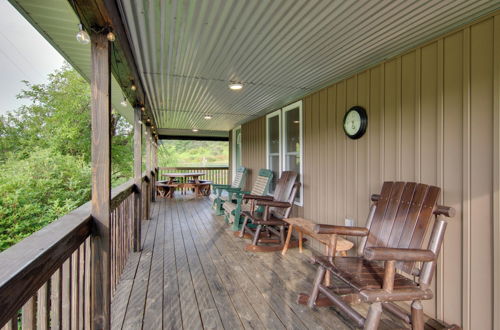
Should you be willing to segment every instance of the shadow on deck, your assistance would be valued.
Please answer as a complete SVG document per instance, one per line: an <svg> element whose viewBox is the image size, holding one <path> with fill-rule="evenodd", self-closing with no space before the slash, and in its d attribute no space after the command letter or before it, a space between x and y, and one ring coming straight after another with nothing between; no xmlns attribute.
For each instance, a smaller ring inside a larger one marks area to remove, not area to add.
<svg viewBox="0 0 500 330"><path fill-rule="evenodd" d="M253 328L262 329L348 329L353 328L343 318L332 309L325 308L312 312L307 307L296 303L298 293L310 291L316 268L304 261L311 253L307 249L303 255L291 249L284 258L280 253L251 253L243 250L246 241L234 237L221 217L215 216L207 199L195 199L188 195L172 200L161 200L153 204L151 221L144 221L142 230L143 251L130 256L112 301L112 329L196 329L206 328L229 329ZM384 326L393 329L395 324L386 318Z"/></svg>

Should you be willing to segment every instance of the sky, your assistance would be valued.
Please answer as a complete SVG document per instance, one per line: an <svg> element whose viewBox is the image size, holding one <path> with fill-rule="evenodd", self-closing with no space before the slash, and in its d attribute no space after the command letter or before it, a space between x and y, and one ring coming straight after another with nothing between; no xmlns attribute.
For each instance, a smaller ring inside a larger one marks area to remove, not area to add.
<svg viewBox="0 0 500 330"><path fill-rule="evenodd" d="M23 102L15 97L24 86L21 80L27 80L33 83L42 83L47 81L47 75L62 66L64 62L63 58L15 8L6 0L0 0L0 115L18 108Z"/></svg>

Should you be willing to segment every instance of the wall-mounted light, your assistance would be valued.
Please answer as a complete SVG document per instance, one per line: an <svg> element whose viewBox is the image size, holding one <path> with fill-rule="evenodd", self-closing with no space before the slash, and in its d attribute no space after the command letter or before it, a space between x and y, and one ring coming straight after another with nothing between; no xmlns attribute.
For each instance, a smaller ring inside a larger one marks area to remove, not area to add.
<svg viewBox="0 0 500 330"><path fill-rule="evenodd" d="M205 115L204 118L206 120L211 120L213 118L212 115Z"/></svg>
<svg viewBox="0 0 500 330"><path fill-rule="evenodd" d="M198 132L199 130L195 128L191 130L194 132Z"/></svg>
<svg viewBox="0 0 500 330"><path fill-rule="evenodd" d="M106 36L107 38L110 42L114 42L116 38L115 34L111 31L109 32L108 32Z"/></svg>
<svg viewBox="0 0 500 330"><path fill-rule="evenodd" d="M134 84L131 85L131 90L134 91L138 90L137 89L136 85Z"/></svg>
<svg viewBox="0 0 500 330"><path fill-rule="evenodd" d="M83 29L83 25L81 24L78 25L79 29L78 33L76 34L76 38L79 43L84 44L89 44L90 42L90 37L88 33Z"/></svg>
<svg viewBox="0 0 500 330"><path fill-rule="evenodd" d="M141 108L141 111L145 112L143 111L145 111L145 107L143 105Z"/></svg>
<svg viewBox="0 0 500 330"><path fill-rule="evenodd" d="M231 83L228 85L231 90L241 90L243 87L244 86L240 83Z"/></svg>

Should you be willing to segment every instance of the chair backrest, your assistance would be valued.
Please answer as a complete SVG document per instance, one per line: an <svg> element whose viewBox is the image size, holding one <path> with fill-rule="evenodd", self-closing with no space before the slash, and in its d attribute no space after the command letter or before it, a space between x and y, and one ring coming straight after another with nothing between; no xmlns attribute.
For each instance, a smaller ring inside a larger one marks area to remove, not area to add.
<svg viewBox="0 0 500 330"><path fill-rule="evenodd" d="M283 171L278 181L274 192L273 197L275 201L286 202L293 204L296 195L300 186L300 182L296 184L297 173L293 171ZM288 217L291 211L291 207L286 209L280 208L271 208L270 211L273 216L277 218L283 219Z"/></svg>
<svg viewBox="0 0 500 330"><path fill-rule="evenodd" d="M269 170L265 169L260 169L259 172L258 176L254 184L250 193L253 195L264 195L268 193L269 186L273 176L273 172Z"/></svg>
<svg viewBox="0 0 500 330"><path fill-rule="evenodd" d="M233 181L231 185L231 187L236 188L241 188L244 186L247 172L247 169L244 167L238 167Z"/></svg>
<svg viewBox="0 0 500 330"><path fill-rule="evenodd" d="M425 235L436 207L440 192L440 188L423 184L419 184L411 182L385 182L382 187L381 194L371 198L375 204L375 209L372 218L368 221L367 226L369 230L369 234L362 249L369 247L407 248L418 249L422 247ZM397 268L409 274L413 273L414 263L410 262L402 263L396 265Z"/></svg>

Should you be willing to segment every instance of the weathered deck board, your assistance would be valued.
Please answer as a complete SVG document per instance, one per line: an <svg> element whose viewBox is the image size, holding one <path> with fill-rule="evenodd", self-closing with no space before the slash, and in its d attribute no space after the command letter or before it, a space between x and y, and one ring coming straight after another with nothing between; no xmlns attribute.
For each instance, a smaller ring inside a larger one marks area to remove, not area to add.
<svg viewBox="0 0 500 330"><path fill-rule="evenodd" d="M313 329L351 329L345 320L329 308L313 312L306 307L296 303L297 293L309 290L316 269L304 260L311 252L300 254L295 250L290 250L285 257L278 253L248 253L242 249L248 242L234 237L221 218L214 216L207 199L194 199L188 195L172 200L161 200L153 204L152 219L143 223L141 252L131 253L112 302L112 329L119 329Z"/></svg>

